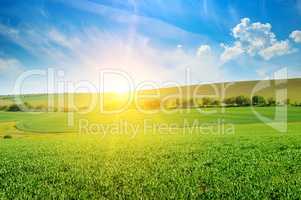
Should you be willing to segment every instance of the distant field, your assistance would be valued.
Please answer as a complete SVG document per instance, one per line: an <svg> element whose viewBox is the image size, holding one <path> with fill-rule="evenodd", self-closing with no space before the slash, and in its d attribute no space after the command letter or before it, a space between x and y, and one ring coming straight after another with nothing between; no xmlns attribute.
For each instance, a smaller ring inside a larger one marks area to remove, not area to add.
<svg viewBox="0 0 301 200"><path fill-rule="evenodd" d="M75 127L67 127L68 113L44 113L0 112L0 137L10 135L13 139L0 139L0 199L25 199L35 196L41 198L55 198L82 199L86 198L103 199L208 199L212 198L219 199L298 199L301 195L301 128L300 107L288 107L288 128L286 133L281 133L258 120L249 107L241 108L226 108L223 113L221 108L210 108L202 111L217 111L213 114L201 114L195 109L176 110L173 114L158 113L149 115L138 113L134 110L110 117L94 113L85 115L75 114L74 119ZM173 131L164 130L160 131L145 131L141 125L136 135L126 134L114 134L95 132L93 134L79 133L78 123L80 119L88 119L91 124L109 124L124 120L132 124L142 125L145 119L154 124L175 124L179 126ZM199 129L194 129L190 132L184 132L186 126L193 126L194 119L202 123L198 126L213 128L214 132L203 132ZM255 110L264 116L273 117L276 107L259 107ZM222 133L218 131L220 120L224 120L225 126L234 125L234 133ZM187 119L187 123L183 123L183 119Z"/></svg>
<svg viewBox="0 0 301 200"><path fill-rule="evenodd" d="M176 94L183 98L189 98L196 95L218 95L220 98L222 95L222 91L225 91L225 98L233 97L241 95L251 98L252 95L260 95L267 99L272 97L275 98L276 91L285 88L287 89L287 97L291 103L301 103L301 94L299 91L301 87L301 77L296 79L290 79L282 81L277 80L263 81L247 81L228 83L230 82L222 83L203 84L199 85L185 86L178 88L173 87L167 88L163 88L159 89L160 97L162 98L168 95ZM43 94L34 94L28 95L19 96L22 101L30 103L30 105L35 106L48 106L48 96ZM92 97L96 96L100 102L98 94L91 94L83 93L81 94L71 94L75 105L78 107L85 107L90 105ZM53 101L53 106L55 107L59 105L67 105L70 99L69 94L54 94L50 96ZM103 94L105 102L109 104L119 103L120 98L120 94L110 93ZM12 96L0 96L0 105L7 105L11 104L15 102L15 98ZM255 86L263 83L267 83L267 87L258 91L253 94L253 90ZM138 93L142 95L147 94L155 94L159 91L155 90L143 90Z"/></svg>
<svg viewBox="0 0 301 200"><path fill-rule="evenodd" d="M49 113L38 113L34 112L30 113L16 112L0 112L0 122L11 121L16 121L16 127L24 131L53 133L66 132L77 132L79 128L78 126L81 120L88 120L92 125L93 123L100 124L111 124L120 121L125 121L143 126L144 121L150 120L150 121L158 124L163 123L170 124L175 123L182 127L185 119L186 125L192 125L195 119L203 123L217 123L218 120L228 124L239 124L262 123L255 115L252 111L250 107L239 107L237 108L226 108L225 110L222 108L209 108L197 110L198 109L181 109L175 110L170 114L168 113L158 112L154 114L145 114L138 112L135 110L129 110L122 113L121 114L111 115L100 114L95 112L87 114L71 113L74 119L72 127L68 127L68 117L70 113L59 112ZM289 107L288 122L296 122L300 121L300 107ZM261 115L272 118L274 117L275 107L257 107L255 110Z"/></svg>

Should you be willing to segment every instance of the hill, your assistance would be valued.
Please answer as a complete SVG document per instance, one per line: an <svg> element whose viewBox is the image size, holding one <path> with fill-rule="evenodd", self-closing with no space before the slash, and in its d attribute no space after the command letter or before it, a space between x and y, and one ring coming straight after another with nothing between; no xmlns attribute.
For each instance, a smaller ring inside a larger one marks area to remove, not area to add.
<svg viewBox="0 0 301 200"><path fill-rule="evenodd" d="M297 79L279 80L262 80L248 81L230 82L206 84L183 86L178 88L174 87L155 89L137 91L137 96L141 97L141 101L145 102L145 95L148 100L155 99L160 100L165 99L169 100L174 99L185 99L210 97L221 100L227 98L234 97L242 95L248 98L251 98L255 95L260 95L267 99L270 98L277 100L277 96L281 95L290 100L291 103L301 103L301 93L299 92L301 87L301 78L295 78ZM127 101L126 94L106 93L100 95L85 93L77 93L75 94L52 94L49 96L46 94L28 94L19 96L23 102L26 102L33 106L40 107L49 107L48 102L48 98L53 99L52 107L67 107L71 103L80 108L84 108L89 106L92 99L96 97L99 103L102 96L107 107L113 107L117 105L124 105L124 102ZM11 96L0 96L0 106L6 106L15 103L15 96L9 95ZM73 99L69 98L73 95Z"/></svg>

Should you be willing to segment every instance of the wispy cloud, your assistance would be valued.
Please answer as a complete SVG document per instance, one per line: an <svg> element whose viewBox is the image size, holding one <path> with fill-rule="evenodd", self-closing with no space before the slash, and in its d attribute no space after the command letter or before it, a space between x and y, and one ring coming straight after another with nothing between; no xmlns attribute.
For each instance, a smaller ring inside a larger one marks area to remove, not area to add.
<svg viewBox="0 0 301 200"><path fill-rule="evenodd" d="M89 1L90 2L79 0L77 1L63 1L66 5L79 10L97 15L104 17L108 20L110 20L115 23L119 23L134 31L143 33L143 35L151 36L152 38L162 42L168 40L179 40L192 42L196 42L200 41L205 42L214 42L206 34L194 33L186 29L181 28L181 27L174 23L169 23L168 21L158 17L153 17L145 15L141 15L141 13L135 12L131 12L127 10L105 5ZM157 5L165 5L166 10L170 10L170 5L166 6L167 5L158 1ZM143 2L145 7L149 4L147 1ZM133 4L138 4L135 0ZM178 8L180 13L181 7Z"/></svg>
<svg viewBox="0 0 301 200"><path fill-rule="evenodd" d="M2 24L0 24L0 34L4 36L16 44L20 46L29 52L37 57L50 58L58 60L63 58L66 52L62 52L62 50L60 50L52 44L52 38L50 38L46 32L44 27L39 27L27 25L20 25L20 26L16 28L12 27Z"/></svg>
<svg viewBox="0 0 301 200"><path fill-rule="evenodd" d="M197 56L201 57L203 56L207 56L211 54L212 53L211 51L211 47L209 45L205 44L206 45L201 45L197 50Z"/></svg>
<svg viewBox="0 0 301 200"><path fill-rule="evenodd" d="M9 78L13 76L15 76L22 72L23 68L23 66L21 62L18 59L14 58L10 58L0 57L0 76L2 79L5 78Z"/></svg>
<svg viewBox="0 0 301 200"><path fill-rule="evenodd" d="M98 74L98 70L107 68L124 70L134 77L136 82L147 80L153 80L159 82L170 80L176 80L180 83L184 83L185 75L185 69L189 67L194 76L194 82L218 80L221 76L221 71L217 56L212 53L210 46L206 45L200 46L197 53L197 48L193 51L183 48L179 48L175 45L173 48L167 47L159 47L152 43L151 39L138 33L132 34L125 33L123 34L118 34L111 32L105 32L96 27L86 27L71 35L64 33L53 27L46 29L42 29L37 27L28 29L24 27L17 30L7 26L1 25L2 29L1 33L19 45L31 52L51 60L59 68L67 70L73 79L81 80L86 79L92 80Z"/></svg>
<svg viewBox="0 0 301 200"><path fill-rule="evenodd" d="M222 47L224 48L224 52L221 54L220 58L222 62L226 62L233 59L237 58L239 56L244 53L244 50L243 50L240 42L234 42L236 43L232 46L228 46L222 43L221 46Z"/></svg>

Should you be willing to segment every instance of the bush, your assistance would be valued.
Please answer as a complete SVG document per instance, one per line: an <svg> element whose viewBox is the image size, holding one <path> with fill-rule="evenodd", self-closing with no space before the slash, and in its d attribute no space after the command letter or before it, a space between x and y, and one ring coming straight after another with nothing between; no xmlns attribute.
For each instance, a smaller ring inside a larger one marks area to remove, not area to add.
<svg viewBox="0 0 301 200"><path fill-rule="evenodd" d="M268 106L272 106L276 105L276 102L274 98L271 97L267 99L267 104Z"/></svg>
<svg viewBox="0 0 301 200"><path fill-rule="evenodd" d="M252 105L259 106L265 106L266 104L265 98L262 96L253 96L252 99Z"/></svg>
<svg viewBox="0 0 301 200"><path fill-rule="evenodd" d="M213 100L211 103L212 106L220 106L221 104L222 103L218 100Z"/></svg>
<svg viewBox="0 0 301 200"><path fill-rule="evenodd" d="M10 135L5 135L4 134L3 139L12 139L12 136Z"/></svg>
<svg viewBox="0 0 301 200"><path fill-rule="evenodd" d="M205 97L203 98L202 99L202 105L204 106L208 106L212 104L213 100L211 98Z"/></svg>
<svg viewBox="0 0 301 200"><path fill-rule="evenodd" d="M18 112L22 111L21 107L20 106L16 104L14 104L10 105L7 109L7 111L12 112Z"/></svg>
<svg viewBox="0 0 301 200"><path fill-rule="evenodd" d="M224 102L225 105L226 103L226 106L235 106L236 104L236 98L235 97L232 97L224 99L223 103Z"/></svg>
<svg viewBox="0 0 301 200"><path fill-rule="evenodd" d="M235 102L237 106L249 106L251 102L250 99L244 96L238 96L235 98Z"/></svg>

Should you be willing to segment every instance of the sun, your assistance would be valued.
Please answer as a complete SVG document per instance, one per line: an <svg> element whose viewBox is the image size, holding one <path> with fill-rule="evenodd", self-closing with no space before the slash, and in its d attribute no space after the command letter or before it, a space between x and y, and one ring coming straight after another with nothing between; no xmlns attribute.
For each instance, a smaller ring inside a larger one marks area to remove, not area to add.
<svg viewBox="0 0 301 200"><path fill-rule="evenodd" d="M130 88L126 85L124 85L120 84L122 85L117 85L112 87L112 91L115 93L120 94L128 93Z"/></svg>

